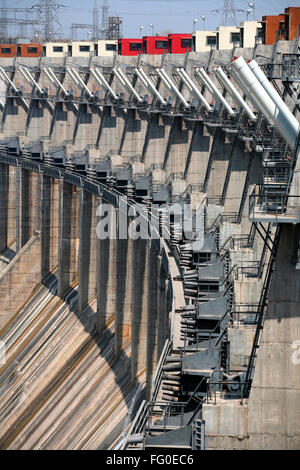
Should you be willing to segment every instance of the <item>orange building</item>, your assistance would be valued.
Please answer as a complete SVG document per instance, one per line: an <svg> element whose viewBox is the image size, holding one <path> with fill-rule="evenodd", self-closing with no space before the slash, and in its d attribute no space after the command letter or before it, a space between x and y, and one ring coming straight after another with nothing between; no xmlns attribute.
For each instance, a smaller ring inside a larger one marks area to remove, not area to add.
<svg viewBox="0 0 300 470"><path fill-rule="evenodd" d="M16 56L17 52L17 47L16 45L8 44L0 44L0 57L2 58L6 57L10 58Z"/></svg>
<svg viewBox="0 0 300 470"><path fill-rule="evenodd" d="M18 56L25 57L40 57L43 53L43 45L39 44L22 44L18 45Z"/></svg>
<svg viewBox="0 0 300 470"><path fill-rule="evenodd" d="M291 40L295 39L297 37L298 33L298 29L300 25L300 7L290 7L285 9L285 25L286 39Z"/></svg>
<svg viewBox="0 0 300 470"><path fill-rule="evenodd" d="M263 16L261 21L262 25L262 40L263 44L271 45L275 43L279 35L281 35L284 30L285 21L285 17L282 13L281 15L273 15Z"/></svg>
<svg viewBox="0 0 300 470"><path fill-rule="evenodd" d="M267 45L271 45L278 40L291 40L295 39L298 33L298 29L300 24L300 7L289 7L285 9L284 14L263 16L261 21L262 25L262 33L263 43Z"/></svg>

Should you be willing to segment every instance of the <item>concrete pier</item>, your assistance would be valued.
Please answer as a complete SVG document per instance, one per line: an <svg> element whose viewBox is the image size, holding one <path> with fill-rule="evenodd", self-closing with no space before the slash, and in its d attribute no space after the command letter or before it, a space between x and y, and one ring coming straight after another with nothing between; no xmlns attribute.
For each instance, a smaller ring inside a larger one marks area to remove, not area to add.
<svg viewBox="0 0 300 470"><path fill-rule="evenodd" d="M97 212L99 200L91 194L82 189L80 196L80 213L79 217L80 223L80 236L78 265L78 283L79 287L78 300L78 304L79 312L82 312L89 302L97 296L97 236L96 232L97 222Z"/></svg>
<svg viewBox="0 0 300 470"><path fill-rule="evenodd" d="M58 252L58 274L59 280L58 295L63 298L73 283L78 277L78 264L79 242L80 233L79 220L80 197L80 193L79 189L64 181L60 181L59 194L59 237L58 241L59 245Z"/></svg>

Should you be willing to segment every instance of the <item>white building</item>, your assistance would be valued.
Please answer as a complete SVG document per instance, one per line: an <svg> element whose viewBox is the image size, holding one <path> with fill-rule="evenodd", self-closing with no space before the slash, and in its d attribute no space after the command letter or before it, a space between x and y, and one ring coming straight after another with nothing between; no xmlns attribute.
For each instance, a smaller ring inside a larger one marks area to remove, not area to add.
<svg viewBox="0 0 300 470"><path fill-rule="evenodd" d="M108 56L112 56L117 53L118 49L118 41L116 40L100 40L95 42L96 54L96 55L101 57Z"/></svg>
<svg viewBox="0 0 300 470"><path fill-rule="evenodd" d="M46 57L62 57L67 54L68 54L68 49L69 43L67 42L49 42L44 44L44 49Z"/></svg>
<svg viewBox="0 0 300 470"><path fill-rule="evenodd" d="M250 48L255 46L255 38L259 35L262 28L261 23L257 21L244 21L238 26L223 26L217 27L215 31L197 31L193 32L193 43L195 52L205 52L212 49L225 50L230 50L236 47L248 47Z"/></svg>

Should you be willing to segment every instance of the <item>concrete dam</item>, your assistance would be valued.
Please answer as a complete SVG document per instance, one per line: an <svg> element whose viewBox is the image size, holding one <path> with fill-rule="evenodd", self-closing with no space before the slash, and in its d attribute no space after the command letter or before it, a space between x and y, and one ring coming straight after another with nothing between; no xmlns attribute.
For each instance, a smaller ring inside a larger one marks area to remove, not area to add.
<svg viewBox="0 0 300 470"><path fill-rule="evenodd" d="M299 131L300 62L299 39L245 49L176 55L125 57L0 59L0 449L112 449L135 450L179 449L194 450L227 449L300 449L300 176Z"/></svg>

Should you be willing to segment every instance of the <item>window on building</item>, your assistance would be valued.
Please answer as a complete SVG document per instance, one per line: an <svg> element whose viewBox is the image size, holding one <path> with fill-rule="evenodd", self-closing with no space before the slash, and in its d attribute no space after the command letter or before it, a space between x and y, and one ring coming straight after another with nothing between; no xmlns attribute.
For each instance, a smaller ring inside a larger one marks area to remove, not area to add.
<svg viewBox="0 0 300 470"><path fill-rule="evenodd" d="M129 50L132 51L138 51L142 49L142 43L130 43Z"/></svg>
<svg viewBox="0 0 300 470"><path fill-rule="evenodd" d="M116 51L117 49L117 45L115 44L106 44L106 51Z"/></svg>
<svg viewBox="0 0 300 470"><path fill-rule="evenodd" d="M240 32L234 32L232 33L231 34L231 43L240 43L241 39L240 34Z"/></svg>
<svg viewBox="0 0 300 470"><path fill-rule="evenodd" d="M90 46L88 45L80 45L79 47L79 51L82 52L90 52Z"/></svg>
<svg viewBox="0 0 300 470"><path fill-rule="evenodd" d="M155 43L155 48L158 49L168 49L168 41L166 40L167 41L161 40L157 40Z"/></svg>
<svg viewBox="0 0 300 470"><path fill-rule="evenodd" d="M28 53L36 54L38 52L38 48L36 47L28 47L27 50Z"/></svg>
<svg viewBox="0 0 300 470"><path fill-rule="evenodd" d="M217 37L215 36L207 36L206 39L206 45L212 46L216 46L217 42Z"/></svg>
<svg viewBox="0 0 300 470"><path fill-rule="evenodd" d="M182 39L181 42L181 47L184 48L191 47L192 45L192 39L190 38L184 38L186 39Z"/></svg>
<svg viewBox="0 0 300 470"><path fill-rule="evenodd" d="M63 52L63 46L53 46L53 52L54 52L58 53Z"/></svg>
<svg viewBox="0 0 300 470"><path fill-rule="evenodd" d="M1 53L4 54L10 54L11 52L11 48L9 47L2 47L1 49Z"/></svg>

